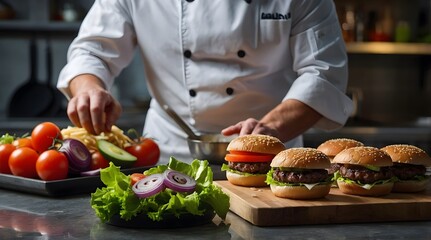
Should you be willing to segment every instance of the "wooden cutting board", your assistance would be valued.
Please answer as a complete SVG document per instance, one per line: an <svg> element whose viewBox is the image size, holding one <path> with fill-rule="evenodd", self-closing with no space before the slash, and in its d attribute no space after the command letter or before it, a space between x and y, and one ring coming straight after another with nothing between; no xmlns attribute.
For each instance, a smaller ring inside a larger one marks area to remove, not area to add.
<svg viewBox="0 0 431 240"><path fill-rule="evenodd" d="M251 223L258 226L271 226L294 225L369 222L400 221L431 220L431 193L430 186L425 192L417 193L394 193L381 197L367 197L348 195L342 193L336 188L332 188L329 194L325 198L317 200L294 200L279 198L273 195L269 187L261 188L255 188L236 186L231 184L227 181L215 181L215 184L221 187L225 193L230 196L230 210Z"/></svg>

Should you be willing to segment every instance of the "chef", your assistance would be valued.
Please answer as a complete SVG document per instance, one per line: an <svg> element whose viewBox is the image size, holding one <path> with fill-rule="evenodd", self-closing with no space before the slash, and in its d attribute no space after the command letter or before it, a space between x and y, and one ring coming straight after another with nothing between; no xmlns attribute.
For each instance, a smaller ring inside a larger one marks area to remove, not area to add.
<svg viewBox="0 0 431 240"><path fill-rule="evenodd" d="M130 63L136 48L140 52L148 88L152 98L146 117L143 135L156 139L161 149L160 163L166 163L171 155L185 162L192 161L186 140L186 134L164 111L162 106L166 105L173 109L199 134L221 132L226 135L259 133L276 136L290 147L302 145L301 133L312 127L329 131L342 127L352 110L352 102L345 94L347 83L347 58L333 1L323 0L290 0L270 1L248 0L165 0L161 1L145 0L96 0L83 22L78 35L69 48L67 65L62 69L57 86L69 99L67 113L72 123L94 134L109 130L121 114L121 104L109 93L115 78Z"/></svg>

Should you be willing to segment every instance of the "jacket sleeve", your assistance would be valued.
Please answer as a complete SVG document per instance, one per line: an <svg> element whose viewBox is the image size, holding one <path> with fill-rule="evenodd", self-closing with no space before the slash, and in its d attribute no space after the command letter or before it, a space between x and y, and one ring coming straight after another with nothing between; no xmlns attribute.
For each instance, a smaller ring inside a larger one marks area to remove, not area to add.
<svg viewBox="0 0 431 240"><path fill-rule="evenodd" d="M83 21L77 37L73 41L70 46L67 55L67 63L60 73L57 86L67 97L71 97L67 89L70 81L75 77L81 74L92 74L100 78L103 82L108 90L112 87L115 77L118 76L122 69L130 63L133 57L136 44L136 38L127 7L127 1L119 0L96 0L92 7Z"/></svg>
<svg viewBox="0 0 431 240"><path fill-rule="evenodd" d="M348 81L347 56L335 8L333 1L295 1L295 6L292 15L292 29L290 38L291 42L290 48L293 60L293 70L299 75L293 83L291 88L284 99L296 99L306 104L324 116L314 127L326 130L331 130L336 129L344 125L353 109L352 103L351 99L347 97L345 93Z"/></svg>

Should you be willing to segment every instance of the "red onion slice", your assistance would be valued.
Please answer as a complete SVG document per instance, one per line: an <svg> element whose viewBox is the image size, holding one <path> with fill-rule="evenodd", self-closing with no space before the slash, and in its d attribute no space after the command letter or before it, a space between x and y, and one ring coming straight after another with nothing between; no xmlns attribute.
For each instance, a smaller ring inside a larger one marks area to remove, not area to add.
<svg viewBox="0 0 431 240"><path fill-rule="evenodd" d="M86 171L90 170L91 160L91 154L85 145L81 141L74 139L69 138L63 141L59 151L65 154L69 162L69 169L70 173L75 174L80 174L80 172Z"/></svg>
<svg viewBox="0 0 431 240"><path fill-rule="evenodd" d="M177 171L169 169L164 172L164 184L169 188L175 191L180 192L193 192L196 186L196 181L191 177L187 175Z"/></svg>
<svg viewBox="0 0 431 240"><path fill-rule="evenodd" d="M152 196L160 192L165 189L164 182L164 178L162 174L153 174L151 175L146 177L140 180L134 184L132 188L135 194L140 198L144 198Z"/></svg>

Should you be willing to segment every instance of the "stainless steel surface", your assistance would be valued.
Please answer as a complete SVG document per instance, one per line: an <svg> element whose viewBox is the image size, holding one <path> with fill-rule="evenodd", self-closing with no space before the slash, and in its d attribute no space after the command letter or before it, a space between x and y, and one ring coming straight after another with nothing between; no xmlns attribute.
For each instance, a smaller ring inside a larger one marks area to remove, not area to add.
<svg viewBox="0 0 431 240"><path fill-rule="evenodd" d="M229 212L225 221L216 216L211 223L200 226L171 229L134 229L111 226L98 219L90 205L90 194L64 197L60 199L27 194L0 189L0 239L114 239L118 240L127 239L156 239L160 240L185 239L311 239L326 239L330 240L339 239L378 239L383 240L406 239L413 239L418 240L431 238L431 221L401 222L361 223L355 224L333 224L298 226L276 227L258 227L251 224L234 213Z"/></svg>
<svg viewBox="0 0 431 240"><path fill-rule="evenodd" d="M199 139L199 138L188 125L185 121L183 121L179 115L172 109L165 104L165 105L162 106L163 108L170 117L185 131L189 138L194 139Z"/></svg>
<svg viewBox="0 0 431 240"><path fill-rule="evenodd" d="M227 152L226 148L231 140L237 136L231 136L227 137L220 134L215 134L213 135L205 135L199 136L198 135L199 139L187 139L189 148L192 156L194 159L207 160L211 164L220 165L225 162L224 158Z"/></svg>
<svg viewBox="0 0 431 240"><path fill-rule="evenodd" d="M198 135L194 133L187 123L182 120L177 113L166 105L163 105L163 108L170 117L185 131L188 136L187 140L189 148L191 154L194 159L204 160L208 160L210 164L220 165L224 162L224 158L227 152L226 149L229 143L235 136L226 137L220 134L212 134Z"/></svg>

